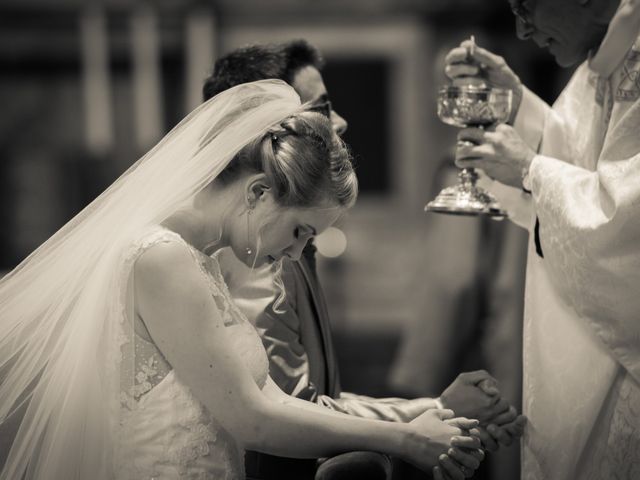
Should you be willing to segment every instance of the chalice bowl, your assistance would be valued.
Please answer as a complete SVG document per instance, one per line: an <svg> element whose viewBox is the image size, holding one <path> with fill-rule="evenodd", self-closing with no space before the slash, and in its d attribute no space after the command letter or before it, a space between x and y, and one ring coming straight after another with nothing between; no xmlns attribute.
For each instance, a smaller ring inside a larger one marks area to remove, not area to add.
<svg viewBox="0 0 640 480"><path fill-rule="evenodd" d="M512 98L512 91L508 89L494 88L483 85L468 84L456 86L452 85L441 88L438 93L437 110L438 116L444 123L462 128L471 127L485 128L508 121L511 112ZM497 220L506 219L507 213L492 195L477 185L478 173L474 168L464 168L458 173L459 184L443 189L436 198L425 206L425 211L458 215L485 215Z"/></svg>

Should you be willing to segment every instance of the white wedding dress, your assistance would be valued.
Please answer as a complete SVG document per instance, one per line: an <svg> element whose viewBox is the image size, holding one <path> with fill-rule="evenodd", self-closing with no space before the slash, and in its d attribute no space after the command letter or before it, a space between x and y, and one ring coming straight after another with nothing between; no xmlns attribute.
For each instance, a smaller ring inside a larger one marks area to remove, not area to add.
<svg viewBox="0 0 640 480"><path fill-rule="evenodd" d="M140 330L144 328L138 320L130 354L123 354L122 378L134 378L132 385L121 392L121 418L118 444L116 448L116 478L124 480L174 479L244 479L244 449L203 406L180 380L157 348ZM177 234L162 227L154 227L135 244L129 253L126 263L132 264L143 251L161 242L180 242L187 245L200 269L220 310L230 341L243 359L259 387L264 386L268 373L268 360L258 333L232 301L220 271L216 255L210 257L190 246Z"/></svg>

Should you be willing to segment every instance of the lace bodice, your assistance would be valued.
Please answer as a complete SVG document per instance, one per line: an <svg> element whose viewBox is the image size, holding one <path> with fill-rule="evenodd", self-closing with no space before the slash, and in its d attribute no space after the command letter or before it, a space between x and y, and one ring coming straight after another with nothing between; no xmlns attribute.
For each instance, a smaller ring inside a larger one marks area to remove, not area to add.
<svg viewBox="0 0 640 480"><path fill-rule="evenodd" d="M141 320L128 318L133 325L131 339L123 345L121 403L120 444L117 449L117 477L123 479L244 479L244 450L235 440L190 392L151 340ZM131 250L126 261L132 264L141 253L152 246L164 242L179 242L188 246L221 313L225 327L229 328L229 340L251 372L257 384L262 387L266 381L268 370L268 360L257 332L232 301L219 267L216 255L210 257L190 246L177 234L161 227L156 227L142 237ZM127 304L133 304L133 298L127 298Z"/></svg>

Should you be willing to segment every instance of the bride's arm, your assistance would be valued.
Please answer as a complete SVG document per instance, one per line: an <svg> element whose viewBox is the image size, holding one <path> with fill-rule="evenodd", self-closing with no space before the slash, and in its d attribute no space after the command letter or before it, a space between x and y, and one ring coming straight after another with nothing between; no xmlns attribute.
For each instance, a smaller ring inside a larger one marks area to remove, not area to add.
<svg viewBox="0 0 640 480"><path fill-rule="evenodd" d="M295 457L321 457L352 450L382 451L407 459L424 468L434 467L440 454L445 453L451 444L451 438L461 430L435 418L411 425L355 418L334 412L304 408L274 399L260 390L238 353L231 348L226 328L202 274L186 246L178 243L166 243L152 247L141 255L135 266L135 305L156 344L181 379L219 422L239 441L249 448L273 454ZM476 447L469 443L469 438L461 438L459 445Z"/></svg>
<svg viewBox="0 0 640 480"><path fill-rule="evenodd" d="M420 432L429 434L432 440L446 444L450 439L446 436L452 433L443 431L438 435L440 421L444 420L448 424L467 431L478 426L479 421L462 418L453 418L454 412L448 409L441 410L433 407L414 418L409 424ZM335 421L343 421L345 414L320 405L313 402L306 401L286 394L269 376L262 390L267 397L274 401L293 408L305 410L319 414L332 416ZM461 438L461 443L455 442L456 446L447 450L449 455L440 455L440 462L447 473L460 473L451 471L458 469L448 456L457 460L460 464L468 466L475 470L484 456L481 451L460 449L465 441L469 447L477 440L468 438ZM346 418L354 418L347 414ZM374 419L375 423L382 421ZM404 458L408 457L405 451Z"/></svg>

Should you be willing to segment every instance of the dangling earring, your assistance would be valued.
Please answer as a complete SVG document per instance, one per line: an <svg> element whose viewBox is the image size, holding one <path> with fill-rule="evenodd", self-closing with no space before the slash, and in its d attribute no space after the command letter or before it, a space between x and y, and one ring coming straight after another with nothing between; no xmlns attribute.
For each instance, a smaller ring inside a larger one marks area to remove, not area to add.
<svg viewBox="0 0 640 480"><path fill-rule="evenodd" d="M247 256L251 256L253 252L250 246L250 217L253 211L254 206L252 204L247 212L247 241L246 254Z"/></svg>

